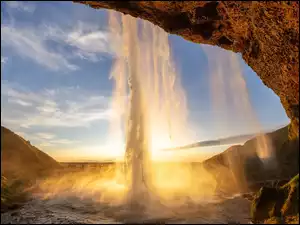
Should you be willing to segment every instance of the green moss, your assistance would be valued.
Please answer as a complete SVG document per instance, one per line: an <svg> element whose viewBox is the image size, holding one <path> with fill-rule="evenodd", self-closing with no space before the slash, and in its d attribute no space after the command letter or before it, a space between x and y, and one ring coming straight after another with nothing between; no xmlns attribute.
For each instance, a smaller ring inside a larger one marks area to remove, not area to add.
<svg viewBox="0 0 300 225"><path fill-rule="evenodd" d="M277 189L268 187L262 187L257 194L252 202L251 209L251 218L255 221L260 221L264 220L268 218L274 214L276 214L276 202L278 195Z"/></svg>
<svg viewBox="0 0 300 225"><path fill-rule="evenodd" d="M253 221L260 221L267 220L270 218L275 217L279 218L298 214L299 190L299 174L286 184L280 188L262 187L255 197L252 203L251 210L251 217Z"/></svg>
<svg viewBox="0 0 300 225"><path fill-rule="evenodd" d="M19 206L28 199L29 195L26 191L24 191L27 186L27 182L18 180L14 181L10 181L8 180L3 176L1 176L1 212L4 212L10 209L11 209L15 208Z"/></svg>
<svg viewBox="0 0 300 225"><path fill-rule="evenodd" d="M292 215L298 213L299 192L299 174L298 174L287 184L282 187L281 188L281 189L285 194L286 199L281 209L281 210L282 215Z"/></svg>
<svg viewBox="0 0 300 225"><path fill-rule="evenodd" d="M283 221L282 220L280 217L272 217L264 221L264 224L282 224Z"/></svg>
<svg viewBox="0 0 300 225"><path fill-rule="evenodd" d="M292 178L289 182L281 187L281 189L287 188L289 186L295 186L299 185L299 174L296 175L296 176Z"/></svg>

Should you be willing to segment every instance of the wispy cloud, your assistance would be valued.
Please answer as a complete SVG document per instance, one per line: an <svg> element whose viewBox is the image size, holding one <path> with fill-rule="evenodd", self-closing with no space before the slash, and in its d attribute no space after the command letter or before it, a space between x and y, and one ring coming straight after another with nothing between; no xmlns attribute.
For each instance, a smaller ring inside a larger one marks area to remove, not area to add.
<svg viewBox="0 0 300 225"><path fill-rule="evenodd" d="M32 134L30 139L37 141L39 146L47 147L51 147L65 145L69 145L81 143L77 140L71 140L57 137L55 134L51 133L43 133L41 132L39 133Z"/></svg>
<svg viewBox="0 0 300 225"><path fill-rule="evenodd" d="M1 102L2 110L1 119L2 123L11 126L15 126L27 128L36 127L81 127L88 126L95 121L107 120L115 115L113 111L109 106L110 98L105 96L99 96L84 90L77 90L80 88L69 88L53 90L45 90L40 92L34 93L10 82L2 82L1 97ZM82 95L75 95L80 91Z"/></svg>
<svg viewBox="0 0 300 225"><path fill-rule="evenodd" d="M14 23L1 24L1 44L12 49L20 56L31 60L54 71L63 70L71 71L79 69L75 62L72 60L77 59L88 60L92 62L98 62L103 56L103 54L113 55L113 47L114 43L109 39L109 33L106 31L92 24L82 22L78 22L72 27L65 27L49 23L40 24L39 26L31 24L24 25L24 24L18 26Z"/></svg>
<svg viewBox="0 0 300 225"><path fill-rule="evenodd" d="M7 61L7 57L1 56L1 64L5 64Z"/></svg>
<svg viewBox="0 0 300 225"><path fill-rule="evenodd" d="M58 145L66 144L64 145L78 143L78 141L76 141L65 139L58 139L50 141L50 143L55 144L60 144Z"/></svg>
<svg viewBox="0 0 300 225"><path fill-rule="evenodd" d="M113 46L116 44L112 40L108 31L101 29L97 26L89 23L79 22L71 28L66 29L52 24L43 24L44 36L48 38L72 47L73 47L72 55L71 57L89 60L95 62L100 60L102 54L114 55Z"/></svg>
<svg viewBox="0 0 300 225"><path fill-rule="evenodd" d="M54 134L48 133L37 133L36 135L41 138L43 139L50 140L48 139L52 139L56 136Z"/></svg>
<svg viewBox="0 0 300 225"><path fill-rule="evenodd" d="M38 144L37 147L42 148L53 147L53 144L52 144L48 142L45 142Z"/></svg>
<svg viewBox="0 0 300 225"><path fill-rule="evenodd" d="M32 104L32 103L24 101L25 100L17 99L10 98L9 97L8 102L16 104L23 106L31 106Z"/></svg>
<svg viewBox="0 0 300 225"><path fill-rule="evenodd" d="M6 1L6 3L10 8L20 11L29 12L27 13L32 13L34 12L36 8L34 4L31 1L30 3L25 1Z"/></svg>
<svg viewBox="0 0 300 225"><path fill-rule="evenodd" d="M67 60L63 55L58 52L51 51L46 44L46 40L43 40L37 31L32 27L16 28L10 25L1 25L1 44L8 47L12 48L17 54L24 58L28 58L39 64L47 67L52 70L56 71L61 70L75 70L79 68Z"/></svg>
<svg viewBox="0 0 300 225"><path fill-rule="evenodd" d="M51 133L45 133L41 132L35 133L31 133L19 131L18 131L15 133L21 136L21 137L26 139L35 143L33 144L40 148L44 149L45 148L50 148L65 147L80 143L81 142L77 140L73 140L62 138L57 137L55 134Z"/></svg>

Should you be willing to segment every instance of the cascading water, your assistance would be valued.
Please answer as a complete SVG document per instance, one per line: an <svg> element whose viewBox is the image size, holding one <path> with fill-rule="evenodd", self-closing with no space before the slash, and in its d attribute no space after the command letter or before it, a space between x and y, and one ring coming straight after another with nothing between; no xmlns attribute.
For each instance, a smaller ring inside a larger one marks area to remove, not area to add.
<svg viewBox="0 0 300 225"><path fill-rule="evenodd" d="M128 200L132 203L146 201L155 190L155 177L152 176L153 170L151 165L153 159L161 157L159 149L185 144L193 140L193 136L189 129L187 122L187 110L185 96L179 82L175 67L172 61L168 38L168 34L161 29L147 22L113 12L109 12L109 25L112 36L112 41L115 40L116 54L116 60L110 76L114 78L115 88L113 99L113 107L118 112L119 118L113 121L111 132L112 136L122 133L122 126L127 120L127 125L125 131L125 171L127 184L129 188L128 193ZM128 86L130 91L129 99L124 98L127 96ZM129 81L127 85L126 80Z"/></svg>
<svg viewBox="0 0 300 225"><path fill-rule="evenodd" d="M129 108L129 112L127 120L126 142L125 159L125 178L128 183L129 190L128 199L132 205L145 199L145 198L148 193L147 187L148 187L147 183L149 183L147 166L149 165L148 161L150 160L149 155L148 133L146 124L147 118L146 110L144 110L144 95L140 85L139 63L140 57L137 46L138 42L138 33L136 21L128 17L122 16L122 26L120 27L118 23L118 19L111 12L110 17L110 25L113 32L118 30L115 28L121 28L118 33L122 38L122 44L123 48L122 55L119 55L119 60L116 65L119 69L114 72L120 76L115 78L117 91L121 91L115 95L117 102L120 103L120 98L125 97L116 95L119 94L126 94L126 86L125 79L128 79L130 89ZM120 69L120 64L123 65Z"/></svg>
<svg viewBox="0 0 300 225"><path fill-rule="evenodd" d="M140 84L141 80L138 67L140 59L139 52L135 46L138 42L137 25L135 21L128 17L122 17L123 27L127 35L127 41L123 44L128 44L129 53L126 57L129 67L129 73L130 97L129 101L130 101L126 142L125 159L125 173L129 180L130 184L129 200L133 203L140 202L142 198L144 201L147 194L148 194L147 183L149 183L148 170L147 165L149 165L148 161L150 160L149 155L149 146L148 142L149 134L146 123L147 119L143 92Z"/></svg>
<svg viewBox="0 0 300 225"><path fill-rule="evenodd" d="M214 69L211 75L210 73L212 87L211 87L213 99L213 103L216 110L222 112L224 119L233 109L238 119L242 118L243 126L247 126L252 133L263 133L262 127L251 104L246 83L241 70L239 60L236 54L223 50L222 52L214 53L214 48L205 45L204 49L209 59L210 66ZM272 147L270 142L264 134L258 137L257 155L262 159L272 157ZM231 124L226 124L226 128L229 129ZM231 123L231 120L227 121Z"/></svg>
<svg viewBox="0 0 300 225"><path fill-rule="evenodd" d="M210 46L203 47L213 72L210 74L211 82L211 89L213 98L213 102L212 102L216 112L222 112L221 117L223 118L222 123L223 129L232 129L232 113L235 113L236 118L253 133L259 134L256 138L256 153L266 168L276 165L276 164L271 141L264 133L254 110L251 104L246 83L241 70L239 60L236 54L223 50L215 53L213 48ZM228 160L237 185L240 186L240 190L247 190L247 184L244 172L245 161L249 157L253 157L252 153L243 152L243 156L237 151L231 151L229 155L230 155Z"/></svg>

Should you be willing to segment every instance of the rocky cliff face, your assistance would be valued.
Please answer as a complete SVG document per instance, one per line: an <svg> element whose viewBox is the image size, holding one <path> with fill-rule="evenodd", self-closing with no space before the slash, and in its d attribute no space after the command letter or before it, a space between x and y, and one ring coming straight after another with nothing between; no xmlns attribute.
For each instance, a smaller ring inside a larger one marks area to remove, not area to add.
<svg viewBox="0 0 300 225"><path fill-rule="evenodd" d="M81 3L86 4L94 8L102 8L113 9L132 16L147 20L159 26L169 33L179 35L188 40L197 43L216 45L226 49L241 53L243 58L248 64L260 77L266 86L270 88L279 96L287 114L292 120L289 132L292 139L299 135L299 19L299 1L293 1L269 2L235 1L121 1L75 1Z"/></svg>
<svg viewBox="0 0 300 225"><path fill-rule="evenodd" d="M213 175L218 182L218 188L224 192L229 192L255 190L257 185L254 184L269 180L286 180L294 176L299 173L299 139L291 140L288 139L288 127L284 127L280 129L264 135L272 142L272 152L275 157L274 161L269 162L269 165L262 162L257 155L257 137L251 139L244 143L244 145L238 145L232 146L225 151L208 159L203 162L204 167Z"/></svg>

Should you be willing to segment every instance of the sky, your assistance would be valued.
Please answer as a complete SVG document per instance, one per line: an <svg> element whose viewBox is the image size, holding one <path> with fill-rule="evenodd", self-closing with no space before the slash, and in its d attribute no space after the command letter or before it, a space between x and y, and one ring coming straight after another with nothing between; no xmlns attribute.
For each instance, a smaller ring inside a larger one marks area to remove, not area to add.
<svg viewBox="0 0 300 225"><path fill-rule="evenodd" d="M114 51L111 45L107 23L107 10L95 10L84 5L70 2L35 2L15 1L5 2L1 1L1 125L10 129L23 137L39 148L59 161L107 159L111 156L105 146L108 138L109 121L115 116L115 112L111 109L110 105L113 88L113 81L109 79L110 70L114 61ZM217 118L213 107L210 81L210 77L215 64L211 63L211 58L221 60L214 62L223 65L223 73L234 73L227 68L225 61L229 56L230 52L214 46L206 46L189 42L178 36L169 35L169 40L174 60L181 76L181 83L186 93L189 112L189 120L193 125L194 131L197 137L196 141L249 133L253 131L247 126L245 116L237 117L235 109L228 107L226 117L221 116ZM278 97L270 89L265 86L254 71L238 56L242 74L246 82L250 100L259 122L264 130L279 128L289 123L288 119ZM213 147L191 150L189 156L193 158L225 150L228 146Z"/></svg>

